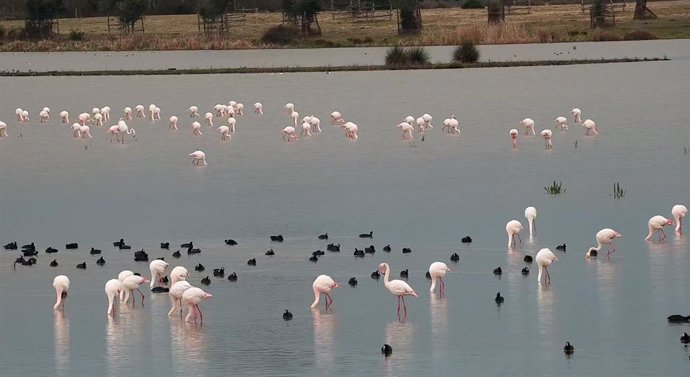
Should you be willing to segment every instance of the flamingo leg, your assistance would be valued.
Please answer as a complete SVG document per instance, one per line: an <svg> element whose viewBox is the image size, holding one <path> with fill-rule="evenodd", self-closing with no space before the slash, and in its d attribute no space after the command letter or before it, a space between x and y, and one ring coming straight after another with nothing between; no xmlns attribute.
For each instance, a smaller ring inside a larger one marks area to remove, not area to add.
<svg viewBox="0 0 690 377"><path fill-rule="evenodd" d="M141 292L139 288L136 289L136 290L141 296L142 307L144 304L144 296L142 292ZM133 296L134 298L134 295Z"/></svg>
<svg viewBox="0 0 690 377"><path fill-rule="evenodd" d="M662 228L659 229L659 230L663 236L664 237L660 237L660 242L666 239L666 235Z"/></svg>
<svg viewBox="0 0 690 377"><path fill-rule="evenodd" d="M332 307L333 300L329 293L328 295L328 293L325 294L326 298L326 309L328 309L331 305Z"/></svg>
<svg viewBox="0 0 690 377"><path fill-rule="evenodd" d="M407 311L406 304L404 298L404 296L400 296L401 299L403 303L404 313L404 317L408 316L407 315Z"/></svg>
<svg viewBox="0 0 690 377"><path fill-rule="evenodd" d="M200 319L200 323L203 323L203 315L198 305L199 304L195 304L195 310L196 310L198 314Z"/></svg>
<svg viewBox="0 0 690 377"><path fill-rule="evenodd" d="M522 243L521 238L519 233L516 233L518 239L520 243Z"/></svg>
<svg viewBox="0 0 690 377"><path fill-rule="evenodd" d="M398 296L397 303L397 311L399 317L400 311L400 300L401 296Z"/></svg>
<svg viewBox="0 0 690 377"><path fill-rule="evenodd" d="M441 284L440 287L440 297L443 297L445 294L445 284L442 278L439 278Z"/></svg>

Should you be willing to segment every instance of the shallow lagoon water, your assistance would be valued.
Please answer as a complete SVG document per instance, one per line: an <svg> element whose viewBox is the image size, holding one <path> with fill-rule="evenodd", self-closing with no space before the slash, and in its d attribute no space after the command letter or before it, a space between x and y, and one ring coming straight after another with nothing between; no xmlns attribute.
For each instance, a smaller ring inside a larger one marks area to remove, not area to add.
<svg viewBox="0 0 690 377"><path fill-rule="evenodd" d="M472 70L149 77L0 78L0 102L10 137L0 140L0 243L36 241L40 251L38 266L10 268L16 252L0 253L0 366L6 375L88 376L99 370L108 376L221 375L262 376L456 375L579 376L680 376L689 373L688 351L677 340L688 327L667 325L667 314L689 314L688 239L671 234L663 245L644 243L647 218L659 213L668 217L672 204L688 202L690 148L688 63L668 62ZM110 246L119 238L175 265L205 264L207 271L190 276L193 285L220 265L240 275L236 284L215 278L207 290L215 296L203 304L204 322L202 328L167 319L168 297L147 294L145 308L124 309L115 320L107 320L103 283L125 268L147 273L149 266ZM108 103L117 118L122 107L153 103L162 108L163 122L131 121L138 138L123 145L110 144L104 130L92 128L92 142L72 140L69 130L55 120L39 126L36 112L47 104L55 115L65 108L73 115ZM221 143L217 132L204 126L204 137L193 138L184 110L194 103L204 110L231 98L243 102L250 113L238 119L238 131L230 143ZM546 151L540 137L520 137L518 150L511 149L507 132L526 116L536 119L537 133L576 106L598 123L599 137L585 137L582 128L572 124L567 132L554 132L554 150ZM410 268L410 284L421 296L408 299L409 317L400 323L395 314L395 298L368 276L383 260L391 263L394 273ZM292 143L280 142L281 130L288 120L281 107L289 100L302 115L312 113L321 118L324 133ZM528 277L521 276L523 255L565 242L569 248L551 268L552 286L539 289L534 264ZM506 248L505 223L512 218L524 221L523 210L531 204L538 208L538 236L511 253ZM334 293L334 312L310 311L312 279L324 272L345 286ZM435 127L423 141L401 142L395 125L406 115L433 114ZM598 230L609 226L624 233L612 258L586 261L584 255ZM430 298L424 272L436 260L450 264L446 299ZM73 281L64 316L53 316L52 276L65 273ZM360 140L351 144L328 121L329 112L337 109L360 126ZM203 254L175 259L157 245L164 240L176 245L193 239ZM315 236L326 232L344 251L326 254L316 265L306 260L313 250L326 248ZM441 134L441 120L456 113L463 129L460 137ZM16 126L12 116L15 107L29 108L35 117L28 126ZM207 152L208 168L193 168L187 155L198 147ZM568 191L559 197L549 197L542 187L561 179ZM87 250L92 246L102 249L107 265L98 268ZM376 256L353 258L352 250L375 244ZM182 120L179 132L168 131L166 119L175 113ZM561 348L567 339L575 345L575 356L567 361ZM614 181L628 191L622 201L611 197ZM253 102L262 101L266 114L258 118L249 110ZM378 350L386 342L393 346L393 355L385 360ZM492 299L499 290L507 299L499 309ZM64 251L66 242L80 242L79 251ZM355 235L374 230L374 240L360 240ZM284 234L284 244L270 243L271 234ZM296 315L286 323L280 315L286 307ZM499 265L506 271L500 280L490 272ZM453 251L462 255L458 265L447 261ZM61 249L55 256L42 253L49 245ZM350 275L359 279L357 288L346 287ZM236 238L238 247L224 246L224 238ZM463 235L473 236L472 245L459 244ZM59 268L47 267L54 257L61 263ZM277 252L272 258L262 255L271 247ZM412 247L412 254L401 255L401 247ZM87 270L73 268L86 260ZM256 256L256 268L245 264ZM391 243L390 255L380 249Z"/></svg>

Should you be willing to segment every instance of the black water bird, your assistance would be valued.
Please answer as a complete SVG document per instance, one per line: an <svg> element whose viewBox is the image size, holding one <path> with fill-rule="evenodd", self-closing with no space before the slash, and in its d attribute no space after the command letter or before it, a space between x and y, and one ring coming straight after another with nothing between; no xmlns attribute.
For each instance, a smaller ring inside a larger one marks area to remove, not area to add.
<svg viewBox="0 0 690 377"><path fill-rule="evenodd" d="M497 305L502 305L500 304L504 303L504 297L501 296L500 292L499 292L496 294L495 301Z"/></svg>
<svg viewBox="0 0 690 377"><path fill-rule="evenodd" d="M493 270L493 274L498 276L502 275L502 269L501 267L497 267L497 268Z"/></svg>
<svg viewBox="0 0 690 377"><path fill-rule="evenodd" d="M318 261L318 257L316 255L312 255L309 259L309 261L314 262L312 263L317 263Z"/></svg>
<svg viewBox="0 0 690 377"><path fill-rule="evenodd" d="M565 252L566 250L566 245L564 242L564 244L556 246L556 250L563 251Z"/></svg>
<svg viewBox="0 0 690 377"><path fill-rule="evenodd" d="M409 274L409 273L408 269L407 269L400 271L400 277L403 278L408 278Z"/></svg>
<svg viewBox="0 0 690 377"><path fill-rule="evenodd" d="M326 253L321 250L317 250L315 251L311 254L315 256L319 256L326 255L324 254Z"/></svg>
<svg viewBox="0 0 690 377"><path fill-rule="evenodd" d="M16 242L11 242L9 243L4 245L4 249L7 250L16 250L18 249L17 244Z"/></svg>
<svg viewBox="0 0 690 377"><path fill-rule="evenodd" d="M358 283L357 279L355 278L357 277L352 277L348 280L348 284L353 287L357 285Z"/></svg>
<svg viewBox="0 0 690 377"><path fill-rule="evenodd" d="M368 232L370 233L364 233L359 235L359 238L373 238L373 231Z"/></svg>
<svg viewBox="0 0 690 377"><path fill-rule="evenodd" d="M365 255L364 250L359 249L355 248L354 255L356 257L364 257Z"/></svg>
<svg viewBox="0 0 690 377"><path fill-rule="evenodd" d="M336 245L331 243L327 245L327 250L330 251L335 252L339 252L340 250L340 244L338 244Z"/></svg>
<svg viewBox="0 0 690 377"><path fill-rule="evenodd" d="M384 345L381 349L381 353L386 357L390 356L392 353L392 347L388 344L384 344Z"/></svg>
<svg viewBox="0 0 690 377"><path fill-rule="evenodd" d="M248 259L247 265L254 266L256 266L256 260L257 259L253 258L249 260Z"/></svg>
<svg viewBox="0 0 690 377"><path fill-rule="evenodd" d="M427 279L431 279L431 275L429 271L427 270L425 274L425 276Z"/></svg>
<svg viewBox="0 0 690 377"><path fill-rule="evenodd" d="M227 239L223 241L225 242L225 244L229 246L233 246L237 245L237 242L235 240L231 239Z"/></svg>
<svg viewBox="0 0 690 377"><path fill-rule="evenodd" d="M104 265L106 263L103 257L100 257L96 262L97 265Z"/></svg>
<svg viewBox="0 0 690 377"><path fill-rule="evenodd" d="M391 250L390 244L386 245L384 248L383 246L383 251L386 252L390 252Z"/></svg>
<svg viewBox="0 0 690 377"><path fill-rule="evenodd" d="M54 261L51 261L49 265L51 266L49 267L56 267L58 266L58 262L56 260L52 260Z"/></svg>
<svg viewBox="0 0 690 377"><path fill-rule="evenodd" d="M44 251L47 253L57 253L58 251L57 249L50 247L49 247Z"/></svg>
<svg viewBox="0 0 690 377"><path fill-rule="evenodd" d="M116 247L120 247L124 245L125 245L125 243L124 239L121 238L119 241L113 242L113 246Z"/></svg>
<svg viewBox="0 0 690 377"><path fill-rule="evenodd" d="M681 343L686 344L690 343L690 335L689 335L685 332L684 332L680 339Z"/></svg>
<svg viewBox="0 0 690 377"><path fill-rule="evenodd" d="M78 243L69 243L65 245L65 248L68 249L78 249Z"/></svg>
<svg viewBox="0 0 690 377"><path fill-rule="evenodd" d="M86 269L86 262L81 262L83 263L77 264L76 268L79 269Z"/></svg>
<svg viewBox="0 0 690 377"><path fill-rule="evenodd" d="M371 278L377 280L380 278L380 272L377 270L371 273Z"/></svg>
<svg viewBox="0 0 690 377"><path fill-rule="evenodd" d="M196 270L194 271L201 272L205 270L205 268L200 262L194 269Z"/></svg>
<svg viewBox="0 0 690 377"><path fill-rule="evenodd" d="M574 352L574 346L569 343L570 342L566 342L566 343L563 349L565 354L568 355L572 355Z"/></svg>
<svg viewBox="0 0 690 377"><path fill-rule="evenodd" d="M148 254L142 249L143 250L137 251L134 254L134 260L138 262L144 262L149 261Z"/></svg>
<svg viewBox="0 0 690 377"><path fill-rule="evenodd" d="M462 244L463 243L472 243L472 238L470 236L466 236L461 239Z"/></svg>
<svg viewBox="0 0 690 377"><path fill-rule="evenodd" d="M92 247L89 253L92 255L97 255L101 254L101 250L97 249L96 249Z"/></svg>
<svg viewBox="0 0 690 377"><path fill-rule="evenodd" d="M318 236L318 239L324 240L328 239L328 234L326 233L324 234L322 234Z"/></svg>
<svg viewBox="0 0 690 377"><path fill-rule="evenodd" d="M284 240L283 236L281 235L277 235L279 236L270 236L271 241L274 242L283 242Z"/></svg>
<svg viewBox="0 0 690 377"><path fill-rule="evenodd" d="M209 276L204 277L206 278L201 279L201 284L206 285L210 285L211 281Z"/></svg>
<svg viewBox="0 0 690 377"><path fill-rule="evenodd" d="M176 250L178 251L173 252L172 257L176 258L180 258L181 256L180 250Z"/></svg>
<svg viewBox="0 0 690 377"><path fill-rule="evenodd" d="M525 276L529 275L529 271L530 272L528 268L526 267L525 267L521 270L521 274L524 276Z"/></svg>
<svg viewBox="0 0 690 377"><path fill-rule="evenodd" d="M214 269L213 272L214 277L219 277L224 278L225 274L224 273L224 267L222 267L220 268Z"/></svg>
<svg viewBox="0 0 690 377"><path fill-rule="evenodd" d="M453 253L450 257L450 259L452 262L456 262L456 264L459 260L459 255L457 253Z"/></svg>
<svg viewBox="0 0 690 377"><path fill-rule="evenodd" d="M370 254L374 254L376 251L374 246L372 245L368 246L370 247L365 247L364 252Z"/></svg>
<svg viewBox="0 0 690 377"><path fill-rule="evenodd" d="M157 286L151 289L152 294L153 293L165 293L169 292L169 288L160 286Z"/></svg>
<svg viewBox="0 0 690 377"><path fill-rule="evenodd" d="M677 314L675 314L667 317L668 322L671 323L685 323L690 322L690 316L685 316Z"/></svg>
<svg viewBox="0 0 690 377"><path fill-rule="evenodd" d="M265 252L266 257L267 256L271 256L275 255L275 253L273 249L269 249L269 250Z"/></svg>
<svg viewBox="0 0 690 377"><path fill-rule="evenodd" d="M193 242L189 241L191 242L181 244L180 247L183 248L189 248L187 249L193 248Z"/></svg>
<svg viewBox="0 0 690 377"><path fill-rule="evenodd" d="M523 259L524 262L527 263L532 263L533 261L533 257L530 255L525 255Z"/></svg>
<svg viewBox="0 0 690 377"><path fill-rule="evenodd" d="M286 309L282 316L285 321L288 321L292 319L293 318L293 314Z"/></svg>
<svg viewBox="0 0 690 377"><path fill-rule="evenodd" d="M160 248L163 249L164 249L168 250L169 248L169 242L164 242L166 243L161 242L160 244Z"/></svg>
<svg viewBox="0 0 690 377"><path fill-rule="evenodd" d="M412 252L413 251L409 248L403 248L402 251L403 254L408 254Z"/></svg>
<svg viewBox="0 0 690 377"><path fill-rule="evenodd" d="M234 282L237 281L238 278L236 273L234 272L230 274L227 279L230 281Z"/></svg>

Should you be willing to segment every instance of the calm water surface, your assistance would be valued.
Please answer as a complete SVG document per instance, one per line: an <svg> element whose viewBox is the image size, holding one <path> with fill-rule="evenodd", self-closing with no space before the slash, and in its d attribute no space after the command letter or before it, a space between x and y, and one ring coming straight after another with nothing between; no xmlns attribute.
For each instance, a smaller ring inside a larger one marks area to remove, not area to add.
<svg viewBox="0 0 690 377"><path fill-rule="evenodd" d="M690 70L686 61L503 69L313 74L148 77L0 78L0 118L9 124L9 137L0 140L0 243L35 241L40 251L37 267L10 267L17 252L0 252L0 367L4 376L118 376L196 375L201 376L379 376L460 375L479 376L688 376L690 353L678 341L686 326L668 326L665 316L675 313L690 314L688 238L671 234L665 244L644 243L647 219L658 213L669 217L672 204L690 202L689 127ZM103 284L125 268L148 274L148 264L133 262L132 252L117 251L110 245L119 238L175 265L205 264L206 272L189 276L194 286L217 266L240 275L236 283L214 278L207 290L215 296L202 305L205 323L200 328L167 318L168 296L146 294L145 307L126 308L114 319L107 318ZM138 139L123 145L111 144L103 129L92 128L93 141L72 140L69 130L54 119L47 125L38 125L37 110L50 105L55 119L62 108L75 115L94 106L110 105L116 118L123 107L140 103L161 106L164 122L132 121ZM215 130L205 127L203 137L193 137L184 110L194 103L204 110L230 100L264 103L266 115L240 117L233 141L221 143ZM575 106L597 122L600 136L587 138L579 125L554 134L554 150L544 150L541 138L520 136L518 150L511 149L507 132L526 116L535 118L538 132ZM409 299L407 320L397 321L394 297L369 276L383 260L391 264L395 275L409 267L409 283L421 296ZM280 132L288 120L281 107L292 101L302 116L311 113L321 117L323 133L294 143L281 143ZM521 276L524 255L565 242L569 248L551 268L552 286L538 287L534 264L528 277ZM505 222L523 219L524 207L537 206L539 235L511 253L506 248ZM401 142L395 126L406 114L432 113L436 126L423 141ZM345 286L335 291L333 312L310 311L312 279L324 272ZM624 234L612 259L585 260L584 255L599 228L612 227ZM450 263L446 298L430 297L424 271L434 260ZM67 273L72 283L65 314L53 314L52 277ZM360 139L353 144L328 122L328 113L337 109L360 126ZM191 240L204 252L175 260L157 245L164 240L176 245ZM316 265L306 260L313 250L326 248L315 236L326 231L343 252L326 254ZM461 121L461 136L442 135L440 122L455 113ZM187 155L198 147L207 152L208 168L193 168ZM35 119L20 127L12 119L16 107L30 109ZM550 198L542 188L554 180L563 181L567 192ZM377 254L356 260L351 251L374 244ZM108 264L97 268L89 247L101 248ZM174 114L181 117L180 131L169 131L165 119ZM628 191L622 201L610 197L614 181ZM575 357L566 360L561 349L567 339L576 346ZM394 355L384 359L378 350L385 343L392 344ZM499 290L507 299L499 309L492 300ZM269 243L271 234L284 234L284 244ZM355 235L374 230L374 240L359 240ZM288 323L280 317L286 307L296 316ZM80 242L80 250L64 251L66 242ZM447 261L453 251L462 255L458 265ZM223 238L236 238L239 246L225 247ZM360 280L356 289L345 284L352 275ZM506 271L500 279L490 272L499 265ZM52 256L42 253L50 245L61 250ZM459 244L463 235L473 236L472 245ZM73 266L85 260L89 268L79 271ZM271 247L277 252L272 258L262 255ZM413 248L412 254L401 255L402 246ZM47 267L54 257L61 266ZM257 267L245 264L256 256ZM380 250L391 243L390 255Z"/></svg>

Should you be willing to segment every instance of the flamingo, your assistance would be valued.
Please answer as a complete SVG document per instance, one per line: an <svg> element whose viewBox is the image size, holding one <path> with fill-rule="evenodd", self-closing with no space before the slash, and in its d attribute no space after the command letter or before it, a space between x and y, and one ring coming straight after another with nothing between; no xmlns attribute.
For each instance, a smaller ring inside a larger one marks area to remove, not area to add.
<svg viewBox="0 0 690 377"><path fill-rule="evenodd" d="M524 214L527 220L529 228L530 237L532 237L534 232L535 234L536 232L536 225L535 221L537 217L537 211L535 207L527 207L524 212Z"/></svg>
<svg viewBox="0 0 690 377"><path fill-rule="evenodd" d="M71 127L73 131L73 136L74 138L78 138L81 137L80 128L81 127L80 123L73 123Z"/></svg>
<svg viewBox="0 0 690 377"><path fill-rule="evenodd" d="M185 267L179 266L177 266L171 270L170 275L170 285L174 284L179 281L186 280L188 276L188 271Z"/></svg>
<svg viewBox="0 0 690 377"><path fill-rule="evenodd" d="M311 136L311 135L310 131L311 127L310 123L304 122L301 126L301 135L304 136Z"/></svg>
<svg viewBox="0 0 690 377"><path fill-rule="evenodd" d="M190 113L190 117L197 117L199 116L198 111L198 107L196 106L191 106L186 110Z"/></svg>
<svg viewBox="0 0 690 377"><path fill-rule="evenodd" d="M295 132L295 127L291 126L287 126L282 130L283 134L282 139L288 141L296 141L297 139L296 130Z"/></svg>
<svg viewBox="0 0 690 377"><path fill-rule="evenodd" d="M124 279L122 283L124 292L124 302L127 303L129 302L130 294L132 297L132 303L135 304L135 296L133 295L133 291L137 291L141 295L142 305L144 301L144 294L140 291L139 286L145 283L149 283L149 280L143 277L135 275L133 275Z"/></svg>
<svg viewBox="0 0 690 377"><path fill-rule="evenodd" d="M574 121L577 125L578 124L581 122L581 110L578 108L573 108L571 111L572 117L573 115Z"/></svg>
<svg viewBox="0 0 690 377"><path fill-rule="evenodd" d="M425 129L429 129L433 128L433 125L431 123L432 119L433 119L431 115L426 113L421 116L421 117L423 120Z"/></svg>
<svg viewBox="0 0 690 377"><path fill-rule="evenodd" d="M419 133L427 131L426 130L426 123L422 117L420 117L416 119L415 122L418 128L418 131Z"/></svg>
<svg viewBox="0 0 690 377"><path fill-rule="evenodd" d="M344 122L345 124L345 119L343 118L341 113L337 111L333 111L329 116L331 118L332 124L333 125L342 125Z"/></svg>
<svg viewBox="0 0 690 377"><path fill-rule="evenodd" d="M230 114L230 115L227 121L228 125L229 128L232 133L234 133L236 132L235 127L237 121L233 114Z"/></svg>
<svg viewBox="0 0 690 377"><path fill-rule="evenodd" d="M235 107L234 105L234 110L237 115L244 115L243 113L244 105L241 103L237 103Z"/></svg>
<svg viewBox="0 0 690 377"><path fill-rule="evenodd" d="M80 113L78 117L80 126L81 125L86 125L89 121L91 117L91 115L87 113Z"/></svg>
<svg viewBox="0 0 690 377"><path fill-rule="evenodd" d="M54 306L54 310L64 309L64 302L66 299L69 291L70 281L68 277L64 275L59 275L54 278L53 282L53 286L55 289L57 298Z"/></svg>
<svg viewBox="0 0 690 377"><path fill-rule="evenodd" d="M219 104L216 104L214 107L215 112L216 110L216 115L217 117L221 117L224 116L227 109L227 106Z"/></svg>
<svg viewBox="0 0 690 377"><path fill-rule="evenodd" d="M65 111L61 111L59 115L60 115L61 119L61 123L66 124L70 123L69 122L69 112Z"/></svg>
<svg viewBox="0 0 690 377"><path fill-rule="evenodd" d="M555 255L550 249L546 248L542 248L536 255L535 259L537 264L539 267L538 279L538 283L541 283L542 272L545 276L545 284L550 284L551 280L548 268L554 261L558 261L558 259Z"/></svg>
<svg viewBox="0 0 690 377"><path fill-rule="evenodd" d="M93 108L92 109L92 113L93 115L100 114L100 109L96 107L95 107Z"/></svg>
<svg viewBox="0 0 690 377"><path fill-rule="evenodd" d="M41 123L47 123L47 122L49 118L49 113L44 110L43 110L39 112L40 122Z"/></svg>
<svg viewBox="0 0 690 377"><path fill-rule="evenodd" d="M400 317L400 303L402 300L404 311L404 316L408 315L405 301L403 296L411 296L418 297L415 291L405 282L401 280L395 280L389 281L390 270L390 266L386 263L381 263L379 266L378 271L384 273L384 287L392 294L398 297L397 312Z"/></svg>
<svg viewBox="0 0 690 377"><path fill-rule="evenodd" d="M445 295L445 284L442 278L446 275L447 272L451 270L445 263L441 262L435 262L430 265L428 272L431 277L431 282L430 293L434 293L437 279L440 281L440 289L439 293L441 297Z"/></svg>
<svg viewBox="0 0 690 377"><path fill-rule="evenodd" d="M357 140L358 138L358 126L352 122L347 122L340 126L346 130L346 137L353 140Z"/></svg>
<svg viewBox="0 0 690 377"><path fill-rule="evenodd" d="M7 128L7 124L4 122L0 121L0 138L3 137L7 137L8 135L6 131Z"/></svg>
<svg viewBox="0 0 690 377"><path fill-rule="evenodd" d="M100 112L103 116L104 121L108 121L110 118L110 112L111 110L109 106L104 106L104 107L100 109Z"/></svg>
<svg viewBox="0 0 690 377"><path fill-rule="evenodd" d="M144 106L140 104L135 106L136 116L138 118L146 118L144 111Z"/></svg>
<svg viewBox="0 0 690 377"><path fill-rule="evenodd" d="M205 115L205 119L206 123L207 126L212 127L214 126L213 121L213 114L209 112L208 111Z"/></svg>
<svg viewBox="0 0 690 377"><path fill-rule="evenodd" d="M151 262L149 267L151 274L150 284L150 288L154 288L157 282L161 282L162 279L165 275L165 271L169 265L168 263L162 260L156 259Z"/></svg>
<svg viewBox="0 0 690 377"><path fill-rule="evenodd" d="M290 103L287 103L284 107L284 108L287 112L288 115L291 115L294 110L294 104Z"/></svg>
<svg viewBox="0 0 690 377"><path fill-rule="evenodd" d="M544 138L545 144L545 149L551 149L553 148L552 141L552 131L548 129L541 131L540 135Z"/></svg>
<svg viewBox="0 0 690 377"><path fill-rule="evenodd" d="M152 104L149 109L150 113L150 120L153 121L158 120L160 119L160 115L161 109L158 107Z"/></svg>
<svg viewBox="0 0 690 377"><path fill-rule="evenodd" d="M98 127L99 127L103 126L103 115L99 113L96 113L93 118L94 124Z"/></svg>
<svg viewBox="0 0 690 377"><path fill-rule="evenodd" d="M181 304L183 293L188 289L192 287L190 283L185 280L181 280L172 284L169 290L169 294L171 303L171 308L167 316L172 316L175 311L179 309L181 315L183 310Z"/></svg>
<svg viewBox="0 0 690 377"><path fill-rule="evenodd" d="M293 125L296 127L298 123L299 113L295 111L293 111L290 115L293 121Z"/></svg>
<svg viewBox="0 0 690 377"><path fill-rule="evenodd" d="M320 125L320 119L312 115L310 116L310 120L309 122L311 126L312 132L317 133L323 132L322 131Z"/></svg>
<svg viewBox="0 0 690 377"><path fill-rule="evenodd" d="M124 115L124 119L127 120L132 120L132 108L130 107L125 107L123 110Z"/></svg>
<svg viewBox="0 0 690 377"><path fill-rule="evenodd" d="M191 124L191 127L193 131L193 135L197 136L201 136L203 135L201 131L202 126L201 125L199 122L196 121Z"/></svg>
<svg viewBox="0 0 690 377"><path fill-rule="evenodd" d="M413 136L412 132L414 128L413 126L406 122L402 122L395 127L398 127L402 132L402 140L413 140Z"/></svg>
<svg viewBox="0 0 690 377"><path fill-rule="evenodd" d="M116 279L111 279L106 282L105 286L105 290L106 296L108 300L108 306L106 314L115 316L114 315L113 307L114 303L116 297L120 296L122 293L122 284L120 280Z"/></svg>
<svg viewBox="0 0 690 377"><path fill-rule="evenodd" d="M22 122L25 123L29 121L30 120L29 113L29 112L25 110L23 111L22 112Z"/></svg>
<svg viewBox="0 0 690 377"><path fill-rule="evenodd" d="M313 290L315 298L313 303L311 304L310 308L313 309L317 308L320 301L321 294L325 295L326 310L328 310L332 304L333 300L329 293L335 288L338 288L339 286L330 276L326 275L319 275L314 281L312 285Z"/></svg>
<svg viewBox="0 0 690 377"><path fill-rule="evenodd" d="M43 107L42 111L45 112L47 120L48 119L50 118L50 113L51 111L49 107Z"/></svg>
<svg viewBox="0 0 690 377"><path fill-rule="evenodd" d="M122 144L124 144L124 140L125 136L123 135L132 135L132 137L136 138L136 133L134 129L130 129L127 125L125 121L122 119L120 119L117 126L118 126L118 131L117 135Z"/></svg>
<svg viewBox="0 0 690 377"><path fill-rule="evenodd" d="M516 129L511 129L509 132L512 142L512 146L513 148L517 148L517 142L518 130Z"/></svg>
<svg viewBox="0 0 690 377"><path fill-rule="evenodd" d="M178 117L173 115L169 119L169 128L176 130L178 129Z"/></svg>
<svg viewBox="0 0 690 377"><path fill-rule="evenodd" d="M129 270L122 270L118 275L118 282L119 280L122 284L126 278L131 276L135 276L133 272ZM122 287L121 290L119 298L121 302L122 301L124 300L124 287Z"/></svg>
<svg viewBox="0 0 690 377"><path fill-rule="evenodd" d="M562 116L558 116L560 117L555 118L555 123L558 129L562 130L560 131L568 130L567 120L568 119Z"/></svg>
<svg viewBox="0 0 690 377"><path fill-rule="evenodd" d="M647 241L649 241L655 231L659 231L661 233L659 236L658 241L661 242L666 239L666 235L664 231L663 232L663 227L667 225L673 225L672 221L660 215L656 215L649 219L648 224L649 233L645 239Z"/></svg>
<svg viewBox="0 0 690 377"><path fill-rule="evenodd" d="M611 254L616 251L615 245L613 242L614 238L622 237L621 233L609 228L605 228L596 233L595 238L597 243L597 247L591 247L586 254L586 259L592 256L596 256L601 248L605 244L609 245L609 249L607 252L607 258Z"/></svg>
<svg viewBox="0 0 690 377"><path fill-rule="evenodd" d="M586 131L586 135L588 136L590 135L590 131L594 133L594 135L598 135L595 122L590 119L586 119L582 124L582 127L585 127Z"/></svg>
<svg viewBox="0 0 690 377"><path fill-rule="evenodd" d="M521 239L519 233L523 228L522 224L516 220L510 220L506 225L506 229L508 236L508 248L512 248L516 247L515 237L516 235L521 244Z"/></svg>
<svg viewBox="0 0 690 377"><path fill-rule="evenodd" d="M82 126L79 126L78 133L79 137L84 138L92 138L91 134L90 133L90 127L86 125Z"/></svg>
<svg viewBox="0 0 690 377"><path fill-rule="evenodd" d="M218 130L221 135L221 140L223 141L227 140L231 140L232 136L230 133L230 128L227 126L223 125L223 126L218 127Z"/></svg>
<svg viewBox="0 0 690 377"><path fill-rule="evenodd" d="M17 117L17 122L23 122L23 109L19 108L18 107L15 111L15 113Z"/></svg>
<svg viewBox="0 0 690 377"><path fill-rule="evenodd" d="M442 131L447 128L449 134L458 134L460 133L459 126L459 121L457 120L455 115L452 115L451 118L445 119L443 123Z"/></svg>
<svg viewBox="0 0 690 377"><path fill-rule="evenodd" d="M257 102L256 104L255 102L253 106L255 114L259 115L263 115L263 107L262 103Z"/></svg>
<svg viewBox="0 0 690 377"><path fill-rule="evenodd" d="M687 215L688 210L686 206L682 205L674 205L672 208L671 213L674 218L676 222L675 232L682 235L682 222L683 218ZM2 132L2 128L0 124L0 137Z"/></svg>
<svg viewBox="0 0 690 377"><path fill-rule="evenodd" d="M196 323L197 316L199 317L201 324L203 321L203 316L201 311L198 305L201 301L206 299L212 297L212 295L203 291L199 288L191 287L186 289L182 295L182 300L188 304L188 314L185 321L189 322L192 317L194 318L194 322Z"/></svg>
<svg viewBox="0 0 690 377"><path fill-rule="evenodd" d="M530 118L526 118L519 122L519 125L525 127L525 135L530 135L529 131L531 131L533 136L534 134L535 136L535 127L534 129L535 121Z"/></svg>
<svg viewBox="0 0 690 377"><path fill-rule="evenodd" d="M193 157L193 165L198 166L200 166L200 164L203 164L203 166L207 166L206 157L205 153L201 150L197 150L188 155L192 157Z"/></svg>
<svg viewBox="0 0 690 377"><path fill-rule="evenodd" d="M114 125L110 127L109 128L106 132L110 134L111 136L111 144L113 141L112 137L117 135L119 131L119 127L116 125ZM75 123L72 127L74 130L76 124L77 126L78 124L78 123ZM76 134L75 137L77 137Z"/></svg>

